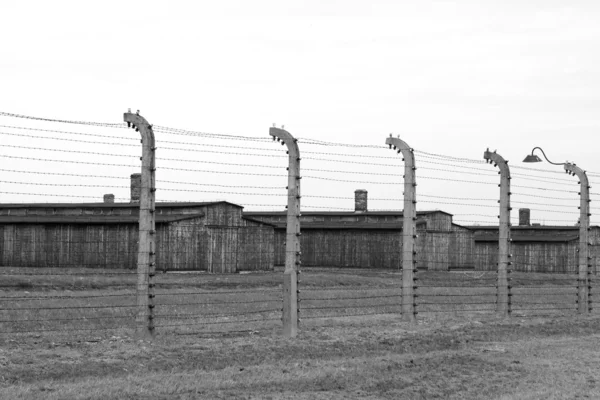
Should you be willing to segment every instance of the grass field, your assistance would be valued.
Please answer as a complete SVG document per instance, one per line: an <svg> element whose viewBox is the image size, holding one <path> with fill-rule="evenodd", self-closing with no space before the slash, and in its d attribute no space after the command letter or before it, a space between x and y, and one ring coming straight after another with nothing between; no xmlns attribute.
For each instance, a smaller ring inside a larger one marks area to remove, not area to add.
<svg viewBox="0 0 600 400"><path fill-rule="evenodd" d="M574 276L541 274L513 274L513 317L501 320L494 313L495 275L490 273L419 272L418 324L401 322L399 289L402 275L394 271L313 269L300 274L300 335L291 340L281 336L281 272L225 275L167 273L156 276L156 338L152 341L138 340L134 334L136 276L129 271L2 269L0 273L0 399L417 399L551 399L600 398L600 387L596 381L600 371L600 316L595 311L589 316L576 315L576 281Z"/></svg>

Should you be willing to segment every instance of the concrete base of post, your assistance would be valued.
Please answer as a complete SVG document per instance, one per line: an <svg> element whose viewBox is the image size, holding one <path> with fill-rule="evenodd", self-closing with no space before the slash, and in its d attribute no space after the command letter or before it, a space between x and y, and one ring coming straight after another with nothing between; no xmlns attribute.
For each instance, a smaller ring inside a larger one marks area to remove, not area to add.
<svg viewBox="0 0 600 400"><path fill-rule="evenodd" d="M297 270L284 271L283 296L283 332L285 337L296 337L298 330L298 307L297 284Z"/></svg>
<svg viewBox="0 0 600 400"><path fill-rule="evenodd" d="M507 266L505 265L504 267L499 269L498 274L497 302L496 310L499 315L503 317L509 317L510 313L509 300L509 294L507 272Z"/></svg>
<svg viewBox="0 0 600 400"><path fill-rule="evenodd" d="M409 312L411 313L403 313L402 318L403 321L406 322L412 323L416 323L416 317L413 312Z"/></svg>
<svg viewBox="0 0 600 400"><path fill-rule="evenodd" d="M588 314L589 310L589 306L588 287L589 284L587 280L587 270L584 278L579 277L578 284L578 312L581 314ZM584 274L580 274L580 276Z"/></svg>
<svg viewBox="0 0 600 400"><path fill-rule="evenodd" d="M147 316L144 316L136 318L136 337L139 339L148 340L152 340L155 336L155 330L153 324L149 324Z"/></svg>

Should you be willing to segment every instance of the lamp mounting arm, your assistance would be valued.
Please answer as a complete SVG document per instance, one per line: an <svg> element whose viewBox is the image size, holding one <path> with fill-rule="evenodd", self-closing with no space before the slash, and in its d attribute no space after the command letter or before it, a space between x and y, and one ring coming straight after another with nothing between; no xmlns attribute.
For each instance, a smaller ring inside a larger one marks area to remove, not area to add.
<svg viewBox="0 0 600 400"><path fill-rule="evenodd" d="M539 149L548 163L555 165L564 165L564 163L555 163L549 160L546 155L542 148L538 147L534 147L531 154L534 155L534 151L537 149Z"/></svg>

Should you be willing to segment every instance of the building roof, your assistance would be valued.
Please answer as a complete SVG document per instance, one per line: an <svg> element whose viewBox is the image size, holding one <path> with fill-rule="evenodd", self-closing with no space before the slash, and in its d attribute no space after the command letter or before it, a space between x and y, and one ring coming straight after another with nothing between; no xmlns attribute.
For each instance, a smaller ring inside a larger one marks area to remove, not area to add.
<svg viewBox="0 0 600 400"><path fill-rule="evenodd" d="M569 242L579 239L579 226L535 225L527 226L511 226L511 238L513 242ZM497 242L499 234L499 226L468 226L474 233L474 238L475 242ZM591 228L598 229L598 226L591 226Z"/></svg>
<svg viewBox="0 0 600 400"><path fill-rule="evenodd" d="M358 221L332 220L325 218L325 220L317 221L309 219L307 220L301 220L301 229L331 229L336 230L349 229L372 230L394 230L398 231L403 229L403 222L398 220L394 221L378 221L374 222ZM387 216L398 217L402 217L403 211L370 211L364 212L342 211L302 211L302 217L382 217ZM287 211L255 211L243 212L244 217L252 217L259 219L262 217L286 217ZM276 229L286 229L286 220L280 218L280 221L269 221L274 225ZM435 210L433 211L420 211L416 214L421 217L432 214L440 213L452 216L444 211ZM418 226L426 225L427 221L420 219L416 222Z"/></svg>
<svg viewBox="0 0 600 400"><path fill-rule="evenodd" d="M511 234L512 242L568 242L578 240L579 236L578 234L562 235L558 235L547 232L529 234L525 234L516 232ZM498 242L499 238L499 234L479 233L474 233L474 242Z"/></svg>
<svg viewBox="0 0 600 400"><path fill-rule="evenodd" d="M398 222L378 223L364 223L354 222L332 221L319 221L317 222L301 222L301 230L314 229L331 229L335 230L348 229L375 230L403 230L403 224ZM271 224L278 229L286 229L286 222L276 222ZM417 221L417 225L425 225L426 221Z"/></svg>
<svg viewBox="0 0 600 400"><path fill-rule="evenodd" d="M96 203L8 203L4 204L0 203L0 208L139 208L139 203L131 203L127 202L111 203L98 202ZM212 201L208 202L158 202L154 204L158 208L172 208L195 207L219 204L225 203L236 207L243 208L243 206L226 201Z"/></svg>
<svg viewBox="0 0 600 400"><path fill-rule="evenodd" d="M302 211L301 215L314 216L359 216L363 215L368 216L403 216L403 210L393 210L391 211L366 211L362 212L350 211ZM287 211L244 211L244 215L249 216L281 216L286 215ZM426 211L417 211L417 215L425 215L437 213L441 213L452 216L450 213L439 210L428 210Z"/></svg>
<svg viewBox="0 0 600 400"><path fill-rule="evenodd" d="M511 231L545 231L550 230L573 231L579 231L580 227L575 225L569 226L562 226L540 225L532 225L528 226L511 226ZM470 225L465 227L475 231L477 230L490 231L498 230L500 228L497 226L486 226ZM593 228L600 228L597 226L590 226Z"/></svg>
<svg viewBox="0 0 600 400"><path fill-rule="evenodd" d="M262 221L263 220L255 219L250 217L242 216L242 219L247 221L251 221L252 222L257 223L268 226L274 227L278 226L275 223Z"/></svg>
<svg viewBox="0 0 600 400"><path fill-rule="evenodd" d="M139 215L8 215L6 216L0 216L0 224L135 224L139 223ZM155 218L155 223L167 223L196 218L204 217L205 213L192 213L194 214L164 215L158 214Z"/></svg>

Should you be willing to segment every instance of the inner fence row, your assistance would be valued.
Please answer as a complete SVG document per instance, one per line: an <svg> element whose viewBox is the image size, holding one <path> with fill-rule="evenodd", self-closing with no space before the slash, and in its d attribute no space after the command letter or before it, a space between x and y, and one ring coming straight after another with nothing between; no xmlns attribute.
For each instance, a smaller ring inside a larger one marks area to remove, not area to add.
<svg viewBox="0 0 600 400"><path fill-rule="evenodd" d="M98 188L121 191L119 195L105 194L103 203L46 203L16 202L0 204L0 332L4 337L35 332L134 331L151 337L156 331L185 333L255 331L266 327L294 337L310 321L373 316L396 316L411 321L433 315L475 314L526 315L594 312L591 293L595 281L600 229L591 224L590 187L586 172L567 162L563 170L578 177L580 183L555 171L509 165L498 153L486 151L481 159L453 157L415 150L398 138L389 137L379 145L355 146L295 138L284 129L270 128L270 137L221 135L150 126L141 116L127 112L128 125L142 133L142 147L121 124L90 124L87 132L59 129L37 126L1 125L0 136L13 140L40 141L36 146L25 142L1 143L6 150L0 157L16 164L4 169L0 196L80 199L99 198L90 192ZM233 196L253 211L227 200L191 201L178 197L208 194ZM140 158L135 149L142 149L141 164L112 162L118 158ZM185 140L152 139L148 133L156 131L162 136L186 136ZM451 207L459 212L420 209L421 204ZM349 197L348 185L366 185L357 190ZM17 188L24 185L45 189L27 192ZM511 214L511 204L530 206ZM100 128L119 132L116 138ZM230 141L244 143L231 149ZM456 187L478 188L463 192ZM244 201L248 195L260 200ZM323 276L330 284L317 282Z"/></svg>

